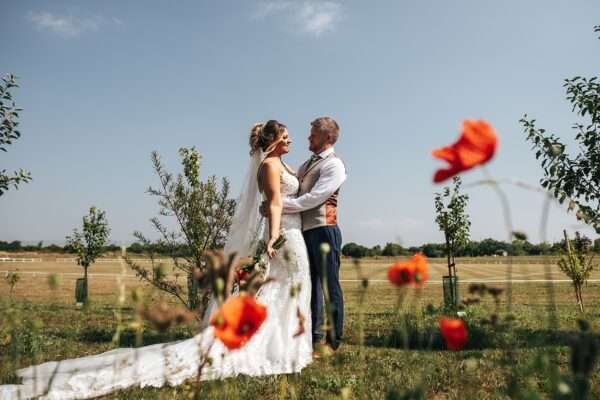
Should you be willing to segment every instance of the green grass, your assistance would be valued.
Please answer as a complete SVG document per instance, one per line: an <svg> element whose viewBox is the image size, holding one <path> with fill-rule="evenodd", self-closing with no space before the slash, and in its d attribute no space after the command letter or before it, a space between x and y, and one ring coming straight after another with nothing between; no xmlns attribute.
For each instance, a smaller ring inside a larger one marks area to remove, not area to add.
<svg viewBox="0 0 600 400"><path fill-rule="evenodd" d="M549 355L555 353L560 371L569 375L570 340L576 335L577 315L571 287L565 284L556 286L558 329L549 329L546 288L540 284L513 285L513 314L515 318L510 329L499 329L483 323L495 311L495 304L490 297L466 310L471 337L468 347L460 352L446 351L437 329L437 320L440 316L441 286L432 285L420 290L410 290L400 314L394 312L398 292L386 284L370 285L364 305L359 304L360 289L354 283L345 285L346 317L345 344L335 356L317 360L299 374L256 378L239 377L217 382L202 382L198 398L241 399L269 399L290 398L307 399L340 398L381 399L395 390L400 393L422 384L425 398L446 399L505 399L511 371L517 371L519 386L532 388L547 398L550 388L550 375L532 367L536 362L543 366ZM57 360L101 353L117 346L112 339L117 326L114 314L116 307L110 303L92 303L88 308L78 309L67 302L58 300L29 300L21 297L11 301L4 295L0 299L3 322L0 328L0 383L15 383L14 368L51 360ZM112 394L105 398L184 399L193 394L194 386L192 382L175 388L148 389L133 388ZM143 345L190 337L194 334L195 326L174 328L162 333L148 327L143 334ZM597 285L590 285L584 294L588 305L587 318L596 333L600 323L600 295ZM600 398L600 371L597 367L592 376L591 398ZM120 337L120 346L134 346L136 333L127 329ZM404 315L410 315L407 342L398 329ZM122 309L126 320L131 320L135 314L130 306ZM364 340L361 346L360 312L364 312ZM11 326L15 326L18 339L11 344ZM11 324L6 323L11 314L16 317ZM17 353L16 365L11 361ZM507 349L514 350L510 356Z"/></svg>

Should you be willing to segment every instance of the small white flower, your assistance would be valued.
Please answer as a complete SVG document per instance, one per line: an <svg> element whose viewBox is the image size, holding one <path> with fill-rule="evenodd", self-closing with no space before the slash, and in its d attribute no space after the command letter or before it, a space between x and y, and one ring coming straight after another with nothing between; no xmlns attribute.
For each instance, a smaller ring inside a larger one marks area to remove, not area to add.
<svg viewBox="0 0 600 400"><path fill-rule="evenodd" d="M571 389L569 385L568 384L564 382L560 382L557 388L560 394L565 395L567 395L571 393Z"/></svg>

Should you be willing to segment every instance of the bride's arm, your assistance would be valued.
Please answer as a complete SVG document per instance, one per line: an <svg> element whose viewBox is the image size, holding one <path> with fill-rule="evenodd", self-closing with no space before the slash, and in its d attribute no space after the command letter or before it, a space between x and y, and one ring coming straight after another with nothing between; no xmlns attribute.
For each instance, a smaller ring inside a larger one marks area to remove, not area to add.
<svg viewBox="0 0 600 400"><path fill-rule="evenodd" d="M275 252L273 245L279 236L281 220L281 217L283 206L281 194L281 185L280 180L281 172L281 167L273 163L265 163L263 170L264 176L264 191L267 197L267 204L269 228L269 240L267 244L267 252L270 258L274 256Z"/></svg>

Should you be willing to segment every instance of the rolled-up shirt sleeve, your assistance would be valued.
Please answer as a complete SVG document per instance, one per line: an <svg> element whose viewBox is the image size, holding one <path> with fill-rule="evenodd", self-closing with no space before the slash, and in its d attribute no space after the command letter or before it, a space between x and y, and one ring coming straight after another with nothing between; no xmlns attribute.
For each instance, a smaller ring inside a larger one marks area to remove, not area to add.
<svg viewBox="0 0 600 400"><path fill-rule="evenodd" d="M319 178L310 192L304 194L294 199L288 198L283 198L283 213L289 214L302 212L319 206L325 202L334 192L338 190L347 178L346 170L342 161L338 158L333 158L326 163L321 169Z"/></svg>

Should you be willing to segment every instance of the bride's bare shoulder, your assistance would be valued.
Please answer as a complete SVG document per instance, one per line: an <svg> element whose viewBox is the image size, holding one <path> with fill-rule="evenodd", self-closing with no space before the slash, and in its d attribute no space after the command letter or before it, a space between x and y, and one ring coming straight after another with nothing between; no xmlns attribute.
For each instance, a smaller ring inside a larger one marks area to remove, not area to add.
<svg viewBox="0 0 600 400"><path fill-rule="evenodd" d="M273 180L278 178L282 173L284 168L280 160L273 158L266 158L261 164L259 168L258 175L258 184L261 191L263 191Z"/></svg>
<svg viewBox="0 0 600 400"><path fill-rule="evenodd" d="M274 158L266 158L262 163L262 169L266 171L273 172L278 172L280 173L282 171L284 167L280 159Z"/></svg>

